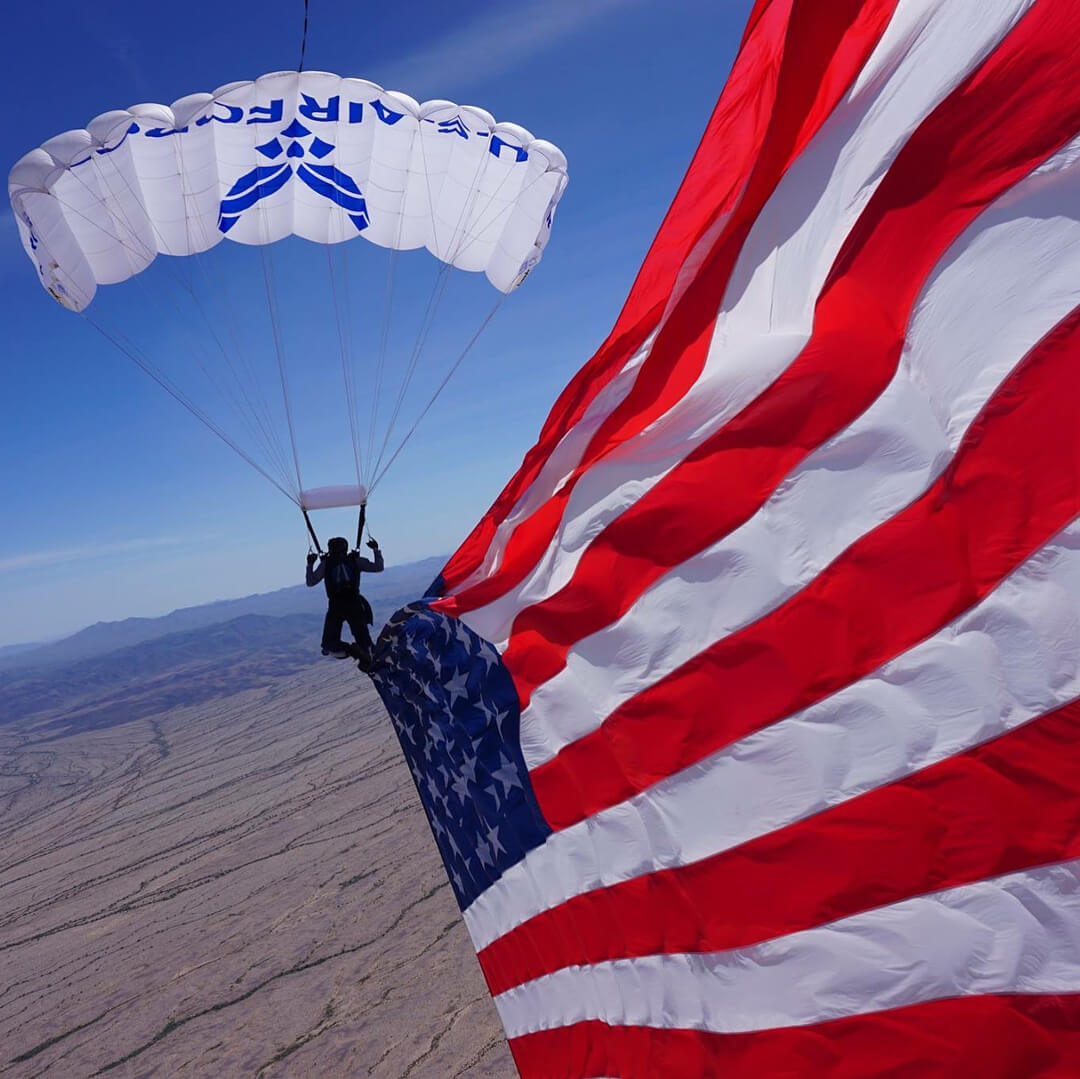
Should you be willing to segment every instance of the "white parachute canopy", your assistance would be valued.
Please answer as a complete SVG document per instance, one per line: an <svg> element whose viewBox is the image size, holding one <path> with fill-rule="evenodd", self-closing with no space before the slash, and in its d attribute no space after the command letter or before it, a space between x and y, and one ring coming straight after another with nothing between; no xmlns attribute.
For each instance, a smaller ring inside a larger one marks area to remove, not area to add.
<svg viewBox="0 0 1080 1079"><path fill-rule="evenodd" d="M9 195L23 244L44 286L61 305L76 310L298 506L315 509L301 467L303 424L290 397L289 365L302 358L305 381L327 387L334 372L318 370L314 361L328 354L325 326L334 327L355 464L355 484L330 475L338 491L372 491L495 312L467 324L456 299L451 312L461 335L451 344L440 338L441 371L420 360L453 269L483 273L497 291L495 304L519 286L540 259L550 235L555 208L567 184L566 159L556 146L479 108L438 100L422 103L367 81L314 71L287 71L185 97L171 105L143 104L97 116L85 128L58 135L23 157L9 172ZM333 308L320 324L312 303L296 304L297 282L287 283L291 266L275 269L271 245L291 236L323 245L329 280L317 295L332 298ZM398 252L418 249L436 257L419 261L438 270L426 302L411 281L395 282ZM375 248L345 243L359 237L389 252L385 286L370 279L371 266L349 266L349 251ZM259 252L260 275L222 272L225 239ZM95 298L99 286L133 279L139 281L138 300L121 296L124 310L110 323L111 302ZM413 304L405 327L416 339L401 350L390 319ZM435 390L423 408L411 409L413 379ZM265 304L252 302L244 276L266 280ZM396 447L390 440L396 423L409 424L409 412L420 413ZM172 277L178 298L162 294L163 277ZM269 377L259 386L256 369L270 358ZM289 315L301 321L302 334L290 334ZM359 411L369 414L366 450ZM321 416L310 425L321 434L330 421ZM222 418L207 401L233 411ZM144 322L148 341L135 340ZM402 372L395 399L395 370Z"/></svg>
<svg viewBox="0 0 1080 1079"><path fill-rule="evenodd" d="M226 238L251 245L270 244L292 234L321 243L338 243L358 237L398 250L426 247L435 257L460 269L484 272L497 290L511 292L537 263L549 236L554 209L567 182L563 153L515 124L498 123L484 110L440 100L423 103L363 80L310 71L275 73L180 99L172 105L145 104L100 115L84 129L58 135L21 159L9 173L9 194L24 245L46 288L64 305L80 311L92 301L98 285L121 282L145 269L157 254L186 255L208 250Z"/></svg>

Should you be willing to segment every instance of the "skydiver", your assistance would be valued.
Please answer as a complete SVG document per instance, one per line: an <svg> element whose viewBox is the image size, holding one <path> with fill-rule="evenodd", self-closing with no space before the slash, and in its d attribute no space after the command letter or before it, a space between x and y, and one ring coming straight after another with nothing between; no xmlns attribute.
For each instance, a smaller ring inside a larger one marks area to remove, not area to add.
<svg viewBox="0 0 1080 1079"><path fill-rule="evenodd" d="M359 590L361 572L377 573L384 569L383 555L376 540L368 538L367 545L374 553L374 561L362 556L358 550L349 550L348 541L340 536L329 540L327 554L309 553L307 557L306 582L308 587L324 581L328 600L328 608L324 624L321 646L323 655L338 658L354 658L362 671L370 671L372 644L369 628L373 621L372 607ZM342 627L347 621L355 641L351 646L341 639Z"/></svg>

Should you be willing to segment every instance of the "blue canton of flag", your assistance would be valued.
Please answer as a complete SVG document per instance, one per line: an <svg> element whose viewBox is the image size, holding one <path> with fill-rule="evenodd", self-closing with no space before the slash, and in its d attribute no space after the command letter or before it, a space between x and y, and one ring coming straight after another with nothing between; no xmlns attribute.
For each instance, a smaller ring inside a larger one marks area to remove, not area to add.
<svg viewBox="0 0 1080 1079"><path fill-rule="evenodd" d="M398 612L384 628L376 645L372 677L393 722L461 909L466 909L478 895L551 834L533 796L519 742L520 713L517 692L495 648L461 623L418 602Z"/></svg>

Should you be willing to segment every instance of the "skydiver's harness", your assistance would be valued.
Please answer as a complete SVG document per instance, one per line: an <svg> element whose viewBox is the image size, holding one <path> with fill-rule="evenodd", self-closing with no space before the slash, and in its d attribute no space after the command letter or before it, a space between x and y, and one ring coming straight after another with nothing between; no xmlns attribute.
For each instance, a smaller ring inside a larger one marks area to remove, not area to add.
<svg viewBox="0 0 1080 1079"><path fill-rule="evenodd" d="M326 556L324 582L327 595L330 599L341 597L353 597L359 595L359 585L360 571L357 567L357 554L347 554L342 557Z"/></svg>
<svg viewBox="0 0 1080 1079"><path fill-rule="evenodd" d="M325 555L324 585L330 604L352 602L360 603L361 617L367 625L373 624L373 612L369 602L359 591L360 571L358 563L360 556L356 551L340 557ZM360 547L366 520L366 504L361 504L358 521L356 547ZM306 510L303 510L304 516L310 534L319 553L323 554L319 541Z"/></svg>

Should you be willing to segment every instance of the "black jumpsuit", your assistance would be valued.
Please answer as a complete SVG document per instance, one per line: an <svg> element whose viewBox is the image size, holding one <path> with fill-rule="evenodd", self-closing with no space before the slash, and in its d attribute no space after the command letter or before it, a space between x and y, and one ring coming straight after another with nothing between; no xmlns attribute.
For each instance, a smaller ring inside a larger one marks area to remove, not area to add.
<svg viewBox="0 0 1080 1079"><path fill-rule="evenodd" d="M343 626L347 622L356 643L369 657L372 645L368 627L372 620L371 607L359 591L360 573L365 572L380 572L385 568L381 549L374 548L374 562L362 556L356 551L352 551L342 559L325 558L315 567L307 566L306 585L313 586L321 580L325 582L328 599L328 606L322 637L322 649L324 653L341 653L350 654L352 650L340 639Z"/></svg>

